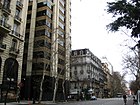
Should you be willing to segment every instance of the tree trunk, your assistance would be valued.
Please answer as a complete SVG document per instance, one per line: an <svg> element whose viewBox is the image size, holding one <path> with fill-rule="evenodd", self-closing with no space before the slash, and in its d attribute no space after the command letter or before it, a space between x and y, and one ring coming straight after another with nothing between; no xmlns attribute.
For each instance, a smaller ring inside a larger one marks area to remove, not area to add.
<svg viewBox="0 0 140 105"><path fill-rule="evenodd" d="M58 83L58 77L56 77L55 80L54 92L53 97L53 102L57 101L56 100L56 95Z"/></svg>
<svg viewBox="0 0 140 105"><path fill-rule="evenodd" d="M48 64L46 68L44 67L42 78L40 86L40 92L39 99L38 103L41 103L43 91L42 87L43 89L43 84L45 76L45 71L48 67Z"/></svg>
<svg viewBox="0 0 140 105"><path fill-rule="evenodd" d="M62 85L63 92L64 100L65 101L66 101L65 88L64 83L65 85L65 80L63 80Z"/></svg>
<svg viewBox="0 0 140 105"><path fill-rule="evenodd" d="M44 80L45 72L43 70L43 74L40 86L40 92L39 99L38 103L41 103L42 96L43 92L43 88L42 90Z"/></svg>

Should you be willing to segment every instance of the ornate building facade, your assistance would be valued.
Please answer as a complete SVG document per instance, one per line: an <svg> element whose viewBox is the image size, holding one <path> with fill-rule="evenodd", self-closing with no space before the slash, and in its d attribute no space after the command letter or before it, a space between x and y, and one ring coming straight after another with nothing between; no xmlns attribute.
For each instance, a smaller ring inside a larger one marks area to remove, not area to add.
<svg viewBox="0 0 140 105"><path fill-rule="evenodd" d="M105 83L107 82L107 78L105 73L102 67L102 65L101 60L97 57L88 49L81 49L77 50L72 50L71 57L71 86L70 91L71 89L71 94L78 94L78 92L84 92L82 91L86 90L92 94L96 95L98 97L104 97L104 93Z"/></svg>
<svg viewBox="0 0 140 105"><path fill-rule="evenodd" d="M18 84L20 84L21 80L22 66L24 40L25 36L26 17L28 5L28 0L0 0L0 77L1 95L1 99L4 97L8 90L9 93L7 97L11 99L16 97L16 92Z"/></svg>

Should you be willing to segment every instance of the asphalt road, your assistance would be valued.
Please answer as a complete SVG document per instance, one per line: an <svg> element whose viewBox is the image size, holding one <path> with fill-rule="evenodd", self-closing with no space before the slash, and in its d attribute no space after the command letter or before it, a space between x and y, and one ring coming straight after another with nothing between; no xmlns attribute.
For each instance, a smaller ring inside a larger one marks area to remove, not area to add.
<svg viewBox="0 0 140 105"><path fill-rule="evenodd" d="M32 104L32 102L30 103L26 101L23 101L19 103L14 102L12 103L7 103L7 105L124 105L122 98L110 98L106 99L100 99L88 101L74 101L64 102L56 103L42 102L45 104ZM127 101L127 105L133 105L133 102L131 98L130 97ZM0 103L0 105L5 105L2 103Z"/></svg>
<svg viewBox="0 0 140 105"><path fill-rule="evenodd" d="M101 99L89 101L82 101L74 102L64 103L56 104L59 105L124 105L122 98L112 98L108 99ZM132 99L129 98L127 101L127 105L134 105L131 103L133 103Z"/></svg>

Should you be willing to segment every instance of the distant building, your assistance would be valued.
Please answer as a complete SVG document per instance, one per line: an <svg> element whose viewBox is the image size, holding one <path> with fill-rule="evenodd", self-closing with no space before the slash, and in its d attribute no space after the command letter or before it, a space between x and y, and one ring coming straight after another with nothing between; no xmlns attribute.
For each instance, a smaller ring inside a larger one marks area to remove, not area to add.
<svg viewBox="0 0 140 105"><path fill-rule="evenodd" d="M104 92L105 97L112 97L112 87L113 83L112 85L113 81L113 78L111 73L110 72L109 67L108 69L108 64L106 63L102 63L102 66L104 71L106 75L106 79L107 79L105 87Z"/></svg>
<svg viewBox="0 0 140 105"><path fill-rule="evenodd" d="M16 90L19 83L20 85L21 79L22 64L23 54L24 42L25 34L26 20L28 4L28 0L0 0L0 79L1 93L2 97L6 97L3 95L5 95L7 90L9 91L8 98L13 99L15 99L16 95ZM8 88L9 87L11 88Z"/></svg>
<svg viewBox="0 0 140 105"><path fill-rule="evenodd" d="M102 68L102 64L100 59L93 54L89 49L80 49L76 50L72 50L71 55L71 83L70 94L78 94L78 92L82 92L82 91L86 90L92 94L96 95L98 97L102 97L104 96L104 92L105 82L107 81L106 76Z"/></svg>

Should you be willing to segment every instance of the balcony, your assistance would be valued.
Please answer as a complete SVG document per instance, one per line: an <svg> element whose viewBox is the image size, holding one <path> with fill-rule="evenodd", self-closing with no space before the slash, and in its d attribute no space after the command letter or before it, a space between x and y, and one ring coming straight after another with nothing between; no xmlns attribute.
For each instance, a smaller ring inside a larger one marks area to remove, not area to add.
<svg viewBox="0 0 140 105"><path fill-rule="evenodd" d="M6 44L0 43L0 51L4 51L6 48Z"/></svg>
<svg viewBox="0 0 140 105"><path fill-rule="evenodd" d="M19 49L17 49L13 47L11 47L9 51L10 54L15 55L19 54Z"/></svg>
<svg viewBox="0 0 140 105"><path fill-rule="evenodd" d="M12 34L13 34L18 37L20 37L20 34L17 32L13 30L12 29Z"/></svg>
<svg viewBox="0 0 140 105"><path fill-rule="evenodd" d="M11 12L10 7L6 6L3 5L2 10L9 15Z"/></svg>
<svg viewBox="0 0 140 105"><path fill-rule="evenodd" d="M0 32L5 33L9 33L11 29L11 26L4 21L0 20Z"/></svg>
<svg viewBox="0 0 140 105"><path fill-rule="evenodd" d="M15 18L15 22L16 21L19 23L21 23L21 18L19 16L15 16L14 20Z"/></svg>
<svg viewBox="0 0 140 105"><path fill-rule="evenodd" d="M17 1L16 6L21 9L23 8L23 3L22 5L21 1Z"/></svg>
<svg viewBox="0 0 140 105"><path fill-rule="evenodd" d="M12 35L11 36L16 38L20 40L23 40L21 38L23 37L17 32L13 30L12 30L10 34L8 35Z"/></svg>

